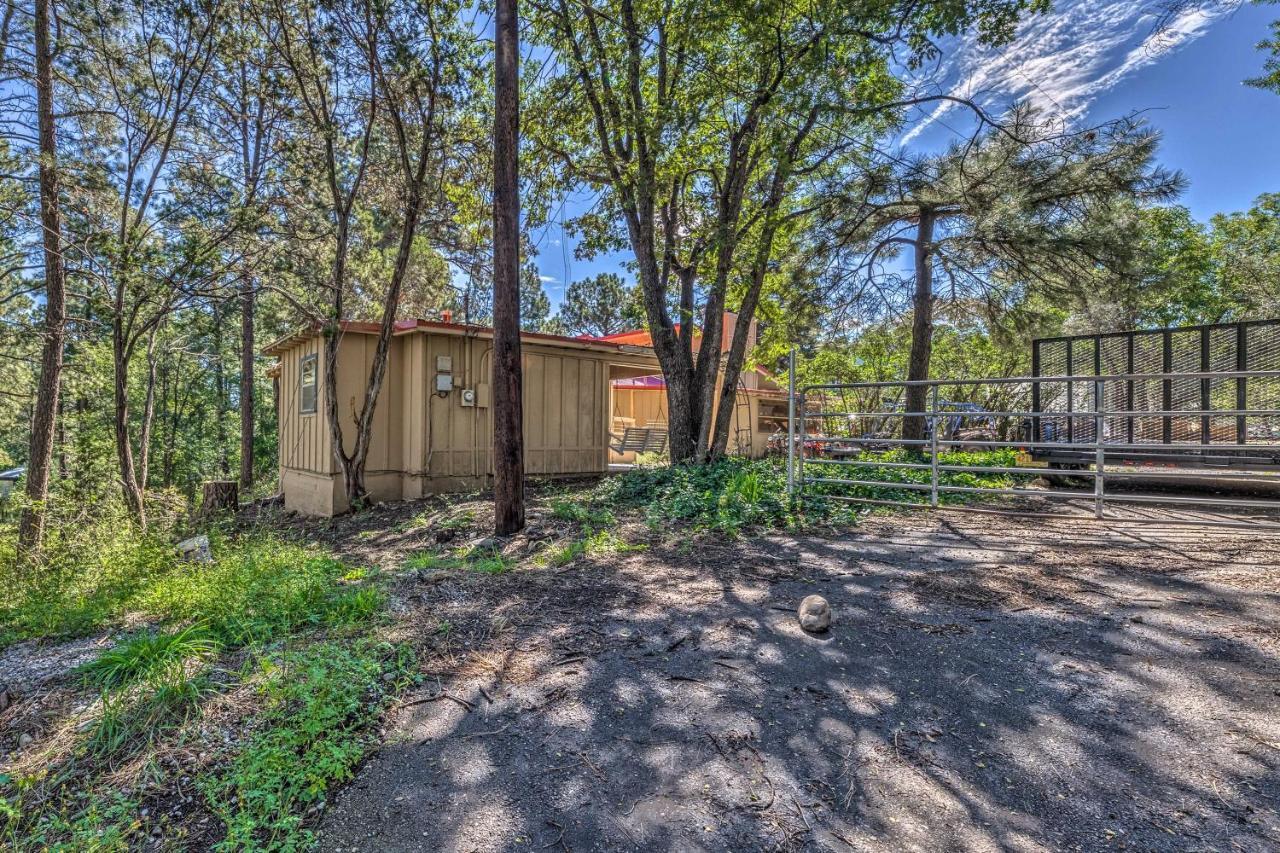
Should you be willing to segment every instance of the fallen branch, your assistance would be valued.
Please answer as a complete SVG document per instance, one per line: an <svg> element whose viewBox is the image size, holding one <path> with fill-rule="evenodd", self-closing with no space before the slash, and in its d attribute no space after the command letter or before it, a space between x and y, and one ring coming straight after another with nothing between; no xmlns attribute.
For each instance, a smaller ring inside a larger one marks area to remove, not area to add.
<svg viewBox="0 0 1280 853"><path fill-rule="evenodd" d="M440 692L429 696L406 701L398 704L393 710L400 710L410 707L443 699L447 699L459 704L469 711L474 709L474 704L468 701L444 692Z"/></svg>

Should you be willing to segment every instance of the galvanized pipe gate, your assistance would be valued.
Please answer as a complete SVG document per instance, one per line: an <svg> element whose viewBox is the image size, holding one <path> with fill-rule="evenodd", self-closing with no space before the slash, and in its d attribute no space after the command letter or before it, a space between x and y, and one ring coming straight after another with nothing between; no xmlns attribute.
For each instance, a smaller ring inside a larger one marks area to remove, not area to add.
<svg viewBox="0 0 1280 853"><path fill-rule="evenodd" d="M1254 370L1066 375L982 379L845 383L796 387L794 352L789 369L788 488L796 501L814 498L862 504L1103 519L1114 521L1280 529L1280 370ZM1135 407L1133 388L1164 387L1181 380L1194 382L1205 390L1178 408L1166 408L1168 394L1148 408ZM927 411L908 411L902 403L908 386L924 387ZM1070 402L1065 408L1052 406L1054 400Z"/></svg>

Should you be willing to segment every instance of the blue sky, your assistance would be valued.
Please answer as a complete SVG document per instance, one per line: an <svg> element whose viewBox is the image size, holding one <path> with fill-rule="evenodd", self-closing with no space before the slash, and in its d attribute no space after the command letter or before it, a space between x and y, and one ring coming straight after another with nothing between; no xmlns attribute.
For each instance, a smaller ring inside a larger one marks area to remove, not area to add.
<svg viewBox="0 0 1280 853"><path fill-rule="evenodd" d="M1024 23L1014 44L997 51L981 49L964 37L948 43L943 61L930 69L929 87L970 95L997 110L1016 99L1028 99L1071 122L1088 124L1142 110L1164 137L1159 159L1167 166L1183 170L1191 184L1181 200L1202 221L1214 213L1245 209L1259 193L1280 190L1280 96L1244 86L1242 80L1259 72L1263 58L1254 45L1266 34L1268 22L1280 14L1280 6L1210 0L1182 4L1179 14L1157 31L1156 15L1167 3L1111 0L1058 0L1052 13ZM581 261L573 257L572 241L554 224L536 238L541 253L536 260L552 305L559 305L566 283L602 271L615 271L627 277L624 254ZM904 138L907 145L926 150L943 146L955 131L968 129L959 110L917 111Z"/></svg>

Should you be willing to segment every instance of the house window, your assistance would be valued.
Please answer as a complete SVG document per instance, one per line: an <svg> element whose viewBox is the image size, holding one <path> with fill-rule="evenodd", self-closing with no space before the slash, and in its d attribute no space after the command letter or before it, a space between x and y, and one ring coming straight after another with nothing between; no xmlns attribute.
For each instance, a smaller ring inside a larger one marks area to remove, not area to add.
<svg viewBox="0 0 1280 853"><path fill-rule="evenodd" d="M317 397L318 381L317 358L315 354L302 356L300 366L300 414L314 414L317 410Z"/></svg>
<svg viewBox="0 0 1280 853"><path fill-rule="evenodd" d="M788 430L788 404L784 402L772 402L761 400L758 409L757 431L767 433Z"/></svg>

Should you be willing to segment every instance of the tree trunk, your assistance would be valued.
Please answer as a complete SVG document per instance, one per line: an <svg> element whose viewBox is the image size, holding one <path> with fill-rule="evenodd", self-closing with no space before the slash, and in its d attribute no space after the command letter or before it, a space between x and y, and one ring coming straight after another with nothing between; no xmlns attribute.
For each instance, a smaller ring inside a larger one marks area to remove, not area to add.
<svg viewBox="0 0 1280 853"><path fill-rule="evenodd" d="M760 253L757 257L750 284L742 302L727 356L710 445L710 460L725 456L731 424L737 407L737 388L742 368L745 362L747 342L766 272L772 239L772 231L769 232Z"/></svg>
<svg viewBox="0 0 1280 853"><path fill-rule="evenodd" d="M519 123L518 13L517 0L497 0L495 23L494 205L494 285L493 382L495 534L509 536L525 526L523 450L522 386L519 295L519 212L518 167Z"/></svg>
<svg viewBox="0 0 1280 853"><path fill-rule="evenodd" d="M229 406L224 358L224 340L225 304L215 303L213 307L213 347L215 395L215 438L217 445L218 471L223 479L230 477L230 463L228 450L227 417Z"/></svg>
<svg viewBox="0 0 1280 853"><path fill-rule="evenodd" d="M907 381L923 381L929 379L933 324L933 235L935 216L932 210L921 208L914 247L915 280L912 332ZM904 403L906 412L926 412L929 402L929 392L927 386L907 386ZM904 417L903 439L921 441L927 437L926 418L922 416ZM923 445L907 445L909 450L920 451Z"/></svg>
<svg viewBox="0 0 1280 853"><path fill-rule="evenodd" d="M128 365L121 314L117 312L113 322L113 380L114 418L113 427L122 492L128 510L139 524L145 528L146 524L145 510L142 490L138 483L133 451L129 430Z"/></svg>
<svg viewBox="0 0 1280 853"><path fill-rule="evenodd" d="M64 481L69 478L69 468L67 448L68 440L66 428L66 394L60 392L59 399L56 437L59 478Z"/></svg>
<svg viewBox="0 0 1280 853"><path fill-rule="evenodd" d="M147 355L148 374L144 402L143 418L140 432L138 476L140 485L145 489L149 479L149 473L151 440L155 409L155 397L157 374L157 363L155 351L155 341L157 330L153 330L148 340Z"/></svg>
<svg viewBox="0 0 1280 853"><path fill-rule="evenodd" d="M241 365L239 402L240 406L240 465L239 482L241 489L248 490L252 484L254 475L255 402L254 349L254 310L255 304L253 280L247 272L242 274L240 295L241 323L240 357Z"/></svg>
<svg viewBox="0 0 1280 853"><path fill-rule="evenodd" d="M234 512L238 507L238 493L237 482L233 480L206 481L202 486L202 499L200 513L201 518L207 518L219 512L228 511Z"/></svg>
<svg viewBox="0 0 1280 853"><path fill-rule="evenodd" d="M50 28L51 0L35 0L35 54L39 146L40 154L39 177L43 253L46 284L44 335L40 378L32 426L25 488L30 502L24 509L20 520L19 551L25 553L36 550L42 541L50 471L59 400L65 338L65 267L62 256L56 133L53 103L54 92L52 74L53 54Z"/></svg>

